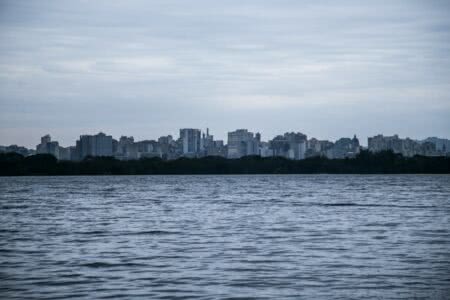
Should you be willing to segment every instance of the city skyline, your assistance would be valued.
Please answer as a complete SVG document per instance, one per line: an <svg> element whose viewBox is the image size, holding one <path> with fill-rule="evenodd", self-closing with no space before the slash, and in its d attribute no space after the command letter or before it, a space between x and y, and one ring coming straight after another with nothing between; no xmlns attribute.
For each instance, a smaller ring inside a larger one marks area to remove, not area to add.
<svg viewBox="0 0 450 300"><path fill-rule="evenodd" d="M69 147L81 136L88 135L94 135L100 133L106 133L114 137L128 136L133 137L136 141L153 140L157 141L161 136L167 136L178 137L180 128L178 128L175 132L171 133L166 132L162 132L153 136L137 136L129 132L122 132L119 134L115 134L107 130L93 130L75 135L73 138L69 137L69 141L63 143L61 138L51 133L50 131L35 137L33 140L23 144L17 143L5 143L0 140L0 145L5 146L13 145L22 146L30 149L34 149L44 135L51 135L52 139L59 141L60 146ZM314 135L307 135L318 140L323 140L336 141L344 136L346 137L357 136L360 141L360 145L366 147L368 146L368 141L371 137L379 135L386 136L404 136L402 137L418 141L424 140L428 138L450 139L450 136L441 136L432 134L428 136L420 137L405 136L393 131L393 133L378 132L372 136L362 137L355 133L349 133L334 139L321 137ZM211 129L211 127L202 128L192 127L182 127L182 129L195 129L200 130L201 133L214 132L214 136L216 140L221 140L227 143L227 136L230 131L226 131L225 133L219 133ZM261 131L256 129L246 128L248 131L261 134L263 140L269 140L274 137L285 132L305 132L307 131L294 129L283 131L279 131L272 136L268 136ZM244 126L239 128L235 128L237 131Z"/></svg>
<svg viewBox="0 0 450 300"><path fill-rule="evenodd" d="M0 143L26 145L48 131L66 146L81 132L107 131L116 137L128 131L137 138L156 137L163 132L174 134L183 126L198 128L209 127L223 139L230 127L261 131L268 137L297 128L332 141L342 136L357 134L365 144L366 139L379 133L394 134L420 139L430 136L448 137L450 130L450 58L450 32L449 3L444 1L344 1L336 2L276 1L228 1L224 2L156 0L146 1L0 1Z"/></svg>
<svg viewBox="0 0 450 300"><path fill-rule="evenodd" d="M450 156L450 140L435 137L431 137L421 140L415 140L408 137L403 138L398 135L387 136L380 134L368 138L367 147L363 146L356 135L349 137L342 137L336 140L328 140L318 139L298 131L290 131L271 137L263 138L261 131L253 132L243 128L228 132L226 141L215 138L208 128L204 131L194 128L180 128L178 136L172 135L162 135L155 139L145 139L137 140L132 136L122 135L117 139L103 132L95 134L81 134L78 139L68 147L62 146L57 140L53 140L49 134L42 136L35 148L30 149L16 145L4 146L0 145L0 153L15 152L25 156L40 154L51 154L59 160L79 161L89 157L103 156L108 157L113 157L120 160L134 160L157 157L166 160L174 160L182 157L195 158L210 156L217 156L232 159L255 155L262 157L282 157L293 160L301 160L313 157L322 156L331 159L354 158L363 150L374 152L389 150L407 157L412 157L416 155L427 156Z"/></svg>

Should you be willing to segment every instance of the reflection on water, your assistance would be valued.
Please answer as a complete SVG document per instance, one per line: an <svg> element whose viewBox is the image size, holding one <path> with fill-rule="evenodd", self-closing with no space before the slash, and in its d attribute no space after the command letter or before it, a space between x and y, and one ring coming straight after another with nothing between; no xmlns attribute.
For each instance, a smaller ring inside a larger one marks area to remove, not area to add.
<svg viewBox="0 0 450 300"><path fill-rule="evenodd" d="M306 299L373 298L425 298L448 299L450 295L450 176L362 176L310 175L260 176L144 176L0 178L0 295L2 299L59 298L109 298L224 299L236 297L277 299L302 297Z"/></svg>

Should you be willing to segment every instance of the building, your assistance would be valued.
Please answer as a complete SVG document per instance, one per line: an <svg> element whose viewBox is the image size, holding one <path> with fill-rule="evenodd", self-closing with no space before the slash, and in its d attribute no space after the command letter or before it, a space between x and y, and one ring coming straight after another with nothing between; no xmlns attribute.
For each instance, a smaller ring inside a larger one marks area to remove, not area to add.
<svg viewBox="0 0 450 300"><path fill-rule="evenodd" d="M83 159L88 156L113 156L113 141L112 137L101 132L96 135L81 135L79 140L76 143L76 151L78 154L78 159Z"/></svg>
<svg viewBox="0 0 450 300"><path fill-rule="evenodd" d="M311 139L307 141L307 147L305 155L305 158L319 156L326 156L329 151L334 145L334 143L330 141L326 140L318 140L314 138L311 138Z"/></svg>
<svg viewBox="0 0 450 300"><path fill-rule="evenodd" d="M224 144L223 140L216 140L212 142L212 146L208 147L206 154L206 155L210 156L214 156L227 157L227 146L225 145Z"/></svg>
<svg viewBox="0 0 450 300"><path fill-rule="evenodd" d="M160 155L161 158L169 160L174 159L180 156L182 151L178 145L177 142L174 141L172 135L167 135L169 136L162 136L158 139L158 143Z"/></svg>
<svg viewBox="0 0 450 300"><path fill-rule="evenodd" d="M398 135L390 136L376 135L378 136L370 137L368 139L368 147L369 151L374 152L378 152L387 150L391 150L395 152L396 153L401 153L403 147L402 142Z"/></svg>
<svg viewBox="0 0 450 300"><path fill-rule="evenodd" d="M360 146L358 138L354 135L353 139L349 138L341 138L335 142L333 146L330 148L326 150L326 156L331 159L340 159L350 157L355 157L360 151Z"/></svg>
<svg viewBox="0 0 450 300"><path fill-rule="evenodd" d="M60 145L59 150L59 160L71 160L71 152L73 147L61 147Z"/></svg>
<svg viewBox="0 0 450 300"><path fill-rule="evenodd" d="M201 141L202 149L202 156L206 156L211 155L211 152L214 152L215 142L214 144L214 139L213 135L210 135L209 132L209 128L206 129L206 135L204 132L202 135L202 143Z"/></svg>
<svg viewBox="0 0 450 300"><path fill-rule="evenodd" d="M432 156L439 155L439 151L437 151L436 146L433 142L425 141L420 142L413 140L409 138L401 139L398 135L390 136L376 135L378 136L370 137L368 139L368 147L369 151L374 152L384 151L389 150L407 157L411 157L415 155L419 155Z"/></svg>
<svg viewBox="0 0 450 300"><path fill-rule="evenodd" d="M42 137L41 138L41 143L36 146L36 153L39 154L50 154L54 156L58 159L59 159L59 143L56 141L51 141L51 136L48 134Z"/></svg>
<svg viewBox="0 0 450 300"><path fill-rule="evenodd" d="M15 145L12 145L8 146L0 146L0 152L7 153L11 153L11 152L20 154L24 156L34 155L36 151L31 149L27 149L26 147Z"/></svg>
<svg viewBox="0 0 450 300"><path fill-rule="evenodd" d="M158 142L157 142L153 140L143 140L145 141L141 141L134 143L136 144L137 156L139 159L142 158L161 157L161 152L159 148Z"/></svg>
<svg viewBox="0 0 450 300"><path fill-rule="evenodd" d="M121 136L116 146L114 141L113 143L113 147L116 148L114 152L114 157L121 160L136 159L137 159L137 149L134 144L134 140L133 136Z"/></svg>
<svg viewBox="0 0 450 300"><path fill-rule="evenodd" d="M198 129L186 128L184 129L180 129L180 136L179 141L181 148L181 155L189 157L197 157L201 155L202 149L201 131Z"/></svg>
<svg viewBox="0 0 450 300"><path fill-rule="evenodd" d="M260 142L258 150L258 155L262 157L270 157L274 156L273 150L271 149L270 144L271 143L265 142Z"/></svg>
<svg viewBox="0 0 450 300"><path fill-rule="evenodd" d="M306 151L307 147L307 136L299 132L297 133L292 132L288 132L283 135L279 135L274 138L269 142L271 151L272 149L273 156L277 156L284 157L289 159L300 160L305 158Z"/></svg>
<svg viewBox="0 0 450 300"><path fill-rule="evenodd" d="M420 143L408 138L402 139L396 134L392 136L384 136L380 134L373 137L368 137L368 147L369 151L373 152L377 152L389 150L403 155L404 156L413 156L422 152Z"/></svg>
<svg viewBox="0 0 450 300"><path fill-rule="evenodd" d="M420 141L418 142L423 144L429 142L427 143L431 143L435 145L435 150L437 155L445 156L446 155L450 155L450 140L448 139L439 138L435 137L429 137L422 141Z"/></svg>
<svg viewBox="0 0 450 300"><path fill-rule="evenodd" d="M228 150L227 157L230 158L239 158L243 156L252 155L258 155L259 142L252 132L250 132L246 129L239 129L228 133L228 147L227 152Z"/></svg>
<svg viewBox="0 0 450 300"><path fill-rule="evenodd" d="M99 134L95 135L94 134L95 152L95 156L112 156L113 154L112 136L108 136L101 132Z"/></svg>
<svg viewBox="0 0 450 300"><path fill-rule="evenodd" d="M202 135L202 141L201 146L202 150L201 152L201 156L217 156L226 157L227 153L226 148L223 141L221 140L214 140L214 136L209 134L209 130L207 127L206 131L206 135L204 132Z"/></svg>

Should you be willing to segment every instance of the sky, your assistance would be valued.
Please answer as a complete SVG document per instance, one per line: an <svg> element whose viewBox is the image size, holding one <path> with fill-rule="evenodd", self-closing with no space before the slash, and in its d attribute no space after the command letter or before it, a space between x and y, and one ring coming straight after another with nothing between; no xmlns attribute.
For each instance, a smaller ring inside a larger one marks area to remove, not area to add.
<svg viewBox="0 0 450 300"><path fill-rule="evenodd" d="M135 140L152 139L169 134L178 137L179 128L208 128L216 138L225 139L228 131L244 128L261 133L263 141L288 131L302 132L311 137L334 140L356 134L363 145L368 143L366 137L381 134L421 139L429 136L450 137L450 1L359 1L241 0L213 1L209 0L91 1L52 1L0 0L0 145L16 144L34 148L44 134L48 133L63 146L73 145L80 134L93 134L102 131L117 138L123 135L133 135Z"/></svg>

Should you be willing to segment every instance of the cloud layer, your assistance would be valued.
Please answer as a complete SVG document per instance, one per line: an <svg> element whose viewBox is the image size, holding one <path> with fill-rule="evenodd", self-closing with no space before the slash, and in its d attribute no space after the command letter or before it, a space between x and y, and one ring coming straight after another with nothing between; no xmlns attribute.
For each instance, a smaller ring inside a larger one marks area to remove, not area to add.
<svg viewBox="0 0 450 300"><path fill-rule="evenodd" d="M133 135L137 138L155 138L164 134L176 134L179 127L210 128L218 137L225 138L226 132L238 128L261 130L265 139L288 130L302 131L311 136L330 139L357 134L362 138L379 133L394 134L418 138L433 135L450 137L450 5L445 1L247 1L16 1L0 1L0 144L16 143L29 146L36 144L41 134L50 133L64 145L72 144L79 134L102 130L117 136L124 134Z"/></svg>

